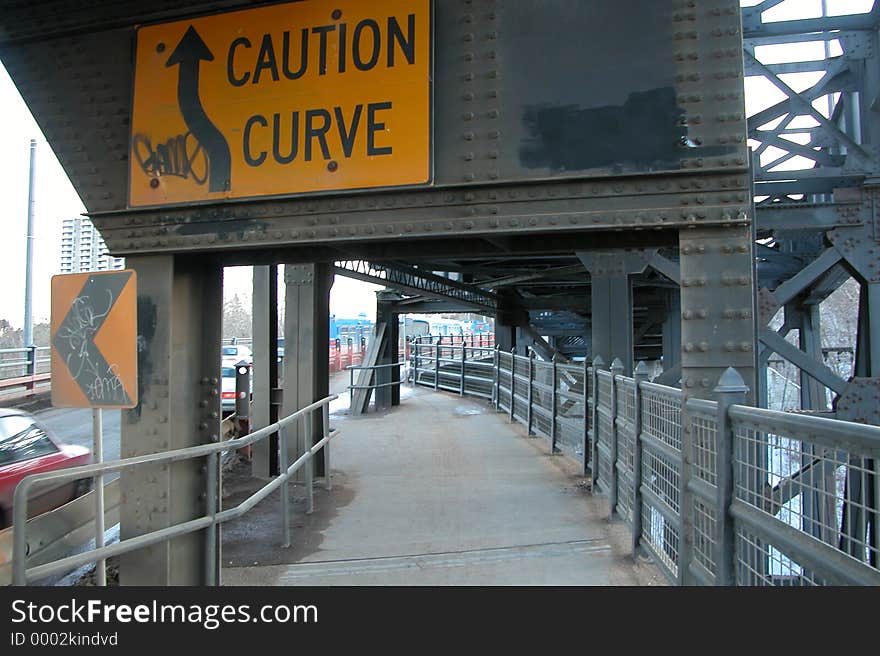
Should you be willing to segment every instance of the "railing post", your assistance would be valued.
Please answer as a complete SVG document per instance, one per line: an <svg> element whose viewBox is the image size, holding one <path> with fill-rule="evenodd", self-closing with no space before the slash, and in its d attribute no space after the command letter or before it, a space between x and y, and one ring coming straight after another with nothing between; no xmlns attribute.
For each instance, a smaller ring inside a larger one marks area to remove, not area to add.
<svg viewBox="0 0 880 656"><path fill-rule="evenodd" d="M217 454L211 454L206 457L206 515L211 516L217 514L218 508L219 458ZM216 574L217 569L217 540L219 531L216 525L206 530L205 541L205 555L206 561L205 565L206 585L211 586L218 585Z"/></svg>
<svg viewBox="0 0 880 656"><path fill-rule="evenodd" d="M598 449L599 428L598 397L598 372L606 365L600 355L596 355L593 361L591 374L592 404L592 410L590 420L593 437L591 447L590 459L591 475L591 492L596 492L596 482L599 476Z"/></svg>
<svg viewBox="0 0 880 656"><path fill-rule="evenodd" d="M291 540L289 517L289 479L287 478L288 460L287 435L288 431L286 426L278 432L278 451L279 474L284 477L280 492L283 535L282 547L289 547Z"/></svg>
<svg viewBox="0 0 880 656"><path fill-rule="evenodd" d="M515 371L516 367L515 362L515 347L511 347L511 372L510 393L509 422L514 422L515 392Z"/></svg>
<svg viewBox="0 0 880 656"><path fill-rule="evenodd" d="M551 456L557 452L556 444L557 442L557 423L556 419L557 409L557 375L558 369L557 358L557 354L554 354L552 359L551 380L551 408L550 431L551 448L550 450Z"/></svg>
<svg viewBox="0 0 880 656"><path fill-rule="evenodd" d="M735 586L735 568L736 562L735 531L733 518L729 511L734 496L735 434L728 412L731 405L744 405L748 389L739 373L730 366L722 375L713 391L717 399L716 434L716 517L716 529L714 558L716 565L716 586Z"/></svg>
<svg viewBox="0 0 880 656"><path fill-rule="evenodd" d="M36 354L38 348L34 345L30 345L25 348L27 348L27 360L26 371L27 375L31 377L31 379L25 386L26 389L33 390L35 385L34 378L36 374L37 362L36 363L37 358Z"/></svg>
<svg viewBox="0 0 880 656"><path fill-rule="evenodd" d="M324 467L325 489L329 491L332 489L331 475L330 446L330 440L328 439L322 448L323 454ZM322 407L322 416L323 424L322 439L329 438L330 433L329 416L329 403L325 403Z"/></svg>
<svg viewBox="0 0 880 656"><path fill-rule="evenodd" d="M353 414L354 404L353 406L355 392L354 385L354 370L355 365L353 363L349 366L350 378L349 392L350 400L350 414Z"/></svg>
<svg viewBox="0 0 880 656"><path fill-rule="evenodd" d="M411 368L412 368L410 380L414 385L418 384L419 353L421 344L421 336L417 336L413 341L411 347Z"/></svg>
<svg viewBox="0 0 880 656"><path fill-rule="evenodd" d="M633 420L634 440L633 481L632 535L631 549L633 557L637 557L642 531L642 511L643 503L641 491L643 446L642 441L642 432L641 393L640 384L648 381L649 375L648 369L644 362L640 361L633 372L634 386L634 416Z"/></svg>
<svg viewBox="0 0 880 656"><path fill-rule="evenodd" d="M493 389L494 399L493 399L496 412L499 410L500 400L500 349L497 345L493 351Z"/></svg>
<svg viewBox="0 0 880 656"><path fill-rule="evenodd" d="M535 353L533 349L529 348L528 373L528 397L527 420L527 433L529 436L533 435L533 392L534 368L534 363Z"/></svg>
<svg viewBox="0 0 880 656"><path fill-rule="evenodd" d="M314 477L314 458L310 455L306 460L304 465L305 469L305 482L307 497L307 505L306 514L312 514L314 510L314 487L313 483ZM308 453L311 449L313 445L313 411L310 411L305 414L304 449L304 453Z"/></svg>
<svg viewBox="0 0 880 656"><path fill-rule="evenodd" d="M442 336L438 336L438 340L435 347L435 374L434 389L436 392L439 388L440 362L441 346Z"/></svg>
<svg viewBox="0 0 880 656"><path fill-rule="evenodd" d="M618 496L619 475L617 467L618 453L618 439L617 416L618 407L616 389L617 387L616 376L623 374L624 368L622 363L619 358L615 358L610 366L611 376L611 430L610 453L609 510L609 516L613 517L616 511Z"/></svg>
<svg viewBox="0 0 880 656"><path fill-rule="evenodd" d="M460 396L464 396L465 392L465 382L466 360L466 355L467 347L464 341L462 342L461 361L461 368L460 391Z"/></svg>

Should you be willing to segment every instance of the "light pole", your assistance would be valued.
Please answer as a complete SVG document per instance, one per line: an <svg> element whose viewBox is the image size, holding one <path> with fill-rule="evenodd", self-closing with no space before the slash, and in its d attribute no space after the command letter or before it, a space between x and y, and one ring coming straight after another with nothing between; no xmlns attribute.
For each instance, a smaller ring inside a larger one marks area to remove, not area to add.
<svg viewBox="0 0 880 656"><path fill-rule="evenodd" d="M26 254L25 296L24 319L24 347L28 348L33 346L33 323L32 300L33 256L33 246L34 236L33 232L35 195L35 177L36 139L30 139L30 171L29 175Z"/></svg>

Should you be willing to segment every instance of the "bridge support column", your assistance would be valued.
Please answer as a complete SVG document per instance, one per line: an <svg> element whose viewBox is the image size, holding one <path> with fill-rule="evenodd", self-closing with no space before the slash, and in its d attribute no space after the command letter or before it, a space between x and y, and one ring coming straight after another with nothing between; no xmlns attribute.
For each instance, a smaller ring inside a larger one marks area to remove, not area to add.
<svg viewBox="0 0 880 656"><path fill-rule="evenodd" d="M138 333L139 405L125 412L121 424L121 454L123 458L215 442L220 439L220 350L222 302L222 267L210 257L158 255L128 257L128 265L138 272ZM202 516L206 511L206 498L218 499L219 487L207 490L209 478L203 458L166 465L144 467L122 473L121 539L126 539ZM217 583L219 575L219 530L207 529L120 556L120 583L124 585L201 585Z"/></svg>
<svg viewBox="0 0 880 656"><path fill-rule="evenodd" d="M624 375L631 375L634 362L632 292L629 275L644 271L646 264L642 251L612 251L608 252L578 252L578 257L590 273L591 287L591 329L592 357L600 356L606 363L618 358L624 365Z"/></svg>
<svg viewBox="0 0 880 656"><path fill-rule="evenodd" d="M501 324L496 318L495 331L495 343L503 352L510 352L510 350L516 346L516 341L517 331L515 326Z"/></svg>
<svg viewBox="0 0 880 656"><path fill-rule="evenodd" d="M522 327L516 327L516 337L513 346L516 350L517 355L526 356L529 348L534 346L535 340L530 331L525 329Z"/></svg>
<svg viewBox="0 0 880 656"><path fill-rule="evenodd" d="M687 485L694 476L693 469L695 442L700 437L693 432L685 403L689 397L712 399L714 385L728 366L735 367L749 389L746 402L754 403L756 384L756 335L753 236L750 225L686 229L679 232L681 284L681 375L683 396L682 417L682 459L679 495L683 529L679 545L679 583L688 585L696 582L688 567L693 563L693 546L697 539L697 518L706 514L706 504L695 497ZM745 483L758 494L763 494L764 481L756 478ZM764 471L764 454L754 454L756 472ZM705 507L698 515L695 511L697 505Z"/></svg>
<svg viewBox="0 0 880 656"><path fill-rule="evenodd" d="M382 365L398 364L399 327L398 320L399 315L395 312L395 302L401 298L396 292L383 290L377 292L377 304L376 323L377 327L382 323L386 324L383 343L380 347L377 364ZM375 401L377 410L387 409L400 404L400 389L398 384L384 387L377 387L375 391ZM400 380L400 369L396 367L386 367L375 371L375 384L386 385Z"/></svg>
<svg viewBox="0 0 880 656"><path fill-rule="evenodd" d="M495 321L495 345L505 352L509 352L517 346L517 339L520 333L517 327L527 323L528 317L522 309L519 300L519 296L511 290L502 288L498 293L498 303Z"/></svg>
<svg viewBox="0 0 880 656"><path fill-rule="evenodd" d="M277 354L278 321L277 296L277 265L253 266L253 363L253 410L251 418L251 430L257 430L277 421L278 417L277 397L279 366ZM255 444L252 449L252 475L259 478L267 478L278 473L277 452L277 435L273 435L269 440L263 440Z"/></svg>
<svg viewBox="0 0 880 656"><path fill-rule="evenodd" d="M329 298L333 277L331 265L320 263L285 265L285 347L282 416L288 416L299 409L329 395ZM296 426L288 428L287 439L289 464L304 453L306 440L302 422L296 422ZM315 413L312 425L312 443L319 441L323 429L321 413ZM315 467L315 475L323 476L323 458L319 455L311 461Z"/></svg>

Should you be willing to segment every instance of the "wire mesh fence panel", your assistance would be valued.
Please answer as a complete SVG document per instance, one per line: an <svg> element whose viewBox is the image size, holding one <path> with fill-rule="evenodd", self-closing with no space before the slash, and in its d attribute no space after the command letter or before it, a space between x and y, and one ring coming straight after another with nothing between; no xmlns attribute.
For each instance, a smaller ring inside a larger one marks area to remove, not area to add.
<svg viewBox="0 0 880 656"><path fill-rule="evenodd" d="M512 363L514 374L514 419L525 425L528 421L528 399L529 377L528 369L529 365L529 358L522 356L512 356Z"/></svg>
<svg viewBox="0 0 880 656"><path fill-rule="evenodd" d="M795 561L776 549L768 549L766 543L740 522L736 522L736 547L738 556L736 571L736 584L740 586L765 586L798 587L834 585L835 582L805 568Z"/></svg>
<svg viewBox="0 0 880 656"><path fill-rule="evenodd" d="M635 420L635 395L634 380L623 376L615 376L615 390L617 405L617 417L633 424Z"/></svg>
<svg viewBox="0 0 880 656"><path fill-rule="evenodd" d="M599 370L597 374L597 401L596 418L598 434L596 438L597 442L598 476L596 487L603 492L608 493L612 477L611 447L613 420L611 415L612 407L613 374L609 371Z"/></svg>
<svg viewBox="0 0 880 656"><path fill-rule="evenodd" d="M642 432L649 434L673 450L680 452L681 448L681 407L682 395L680 390L651 383L642 383L640 387L641 392Z"/></svg>
<svg viewBox="0 0 880 656"><path fill-rule="evenodd" d="M499 359L498 380L498 402L499 408L509 412L511 400L512 362L512 355L508 353L500 352L498 354Z"/></svg>
<svg viewBox="0 0 880 656"><path fill-rule="evenodd" d="M693 553L695 562L704 570L707 584L712 584L716 570L714 557L716 522L716 511L710 506L708 501L700 498L694 498Z"/></svg>
<svg viewBox="0 0 880 656"><path fill-rule="evenodd" d="M590 418L585 409L584 393L585 372L583 366L567 365L557 365L556 388L557 423L557 447L565 453L579 460L583 460L584 452L584 422Z"/></svg>
<svg viewBox="0 0 880 656"><path fill-rule="evenodd" d="M584 437L583 418L565 417L557 416L557 447L564 453L582 462L584 455Z"/></svg>
<svg viewBox="0 0 880 656"><path fill-rule="evenodd" d="M606 494L609 490L609 486L611 481L611 468L613 465L611 458L612 420L609 412L600 406L597 415L597 427L598 431L597 442L598 474L598 479L596 482L596 487Z"/></svg>
<svg viewBox="0 0 880 656"><path fill-rule="evenodd" d="M612 404L612 400L611 396L612 392L612 380L613 378L611 372L600 370L597 374L597 389L598 403L601 408L610 409Z"/></svg>
<svg viewBox="0 0 880 656"><path fill-rule="evenodd" d="M647 546L664 568L668 576L674 581L678 574L678 553L680 529L678 478L679 474L678 464L657 453L653 452L645 445L643 453L641 478L642 492L642 545Z"/></svg>
<svg viewBox="0 0 880 656"><path fill-rule="evenodd" d="M642 528L641 545L654 556L654 561L670 582L675 582L678 576L679 548L679 532L674 522L670 521L653 506L643 503L642 510Z"/></svg>
<svg viewBox="0 0 880 656"><path fill-rule="evenodd" d="M532 429L534 434L543 436L549 439L551 435L553 418L553 364L537 360L532 360Z"/></svg>
<svg viewBox="0 0 880 656"><path fill-rule="evenodd" d="M672 580L678 577L680 529L681 396L680 390L643 382L640 386L641 439L643 448L641 479L643 504L642 531L642 542L653 554L658 562Z"/></svg>
<svg viewBox="0 0 880 656"><path fill-rule="evenodd" d="M586 406L587 418L588 442L587 447L589 453L592 453L593 446L595 439L592 418L595 412L593 395L594 373L591 366L586 373L586 384L587 388L586 392L587 404ZM595 469L595 463L590 463L590 467Z"/></svg>
<svg viewBox="0 0 880 656"><path fill-rule="evenodd" d="M633 379L622 376L615 376L617 443L617 461L615 465L618 471L618 488L617 492L618 504L617 510L621 517L630 524L633 520L634 492L635 474L634 470L635 448L635 384Z"/></svg>
<svg viewBox="0 0 880 656"><path fill-rule="evenodd" d="M853 582L841 574L840 568L831 569L832 560L840 559L852 578L860 578L859 571L867 579L880 583L880 529L878 525L878 459L880 455L880 431L873 427L828 420L763 411L761 416L750 422L746 412L735 406L734 492L736 500L755 510L754 525L739 518L740 526L737 575L752 585L802 585L823 584L829 580L838 584ZM868 440L847 437L840 432L848 427L863 434L876 430L876 439L870 432ZM825 553L825 558L810 558L812 552ZM833 428L834 434L822 432L825 427ZM796 530L797 539L792 542L791 530ZM773 423L773 416L786 420Z"/></svg>
<svg viewBox="0 0 880 656"><path fill-rule="evenodd" d="M713 486L717 483L716 459L717 437L717 422L716 418L696 414L692 414L691 419L693 452L692 453L692 472L700 479Z"/></svg>

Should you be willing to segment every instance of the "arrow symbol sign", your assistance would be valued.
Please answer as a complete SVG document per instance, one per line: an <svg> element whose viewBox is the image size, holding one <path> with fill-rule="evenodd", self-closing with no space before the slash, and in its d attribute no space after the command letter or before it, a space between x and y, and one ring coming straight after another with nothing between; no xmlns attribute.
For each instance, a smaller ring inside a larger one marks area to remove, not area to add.
<svg viewBox="0 0 880 656"><path fill-rule="evenodd" d="M199 93L199 72L201 60L214 61L214 56L195 29L190 26L166 62L166 67L179 66L178 89L178 104L184 120L189 130L205 150L208 159L210 192L225 191L230 188L231 168L231 158L229 146L224 136L208 117L202 105Z"/></svg>
<svg viewBox="0 0 880 656"><path fill-rule="evenodd" d="M95 339L131 276L131 272L123 271L113 275L95 275L89 277L75 298L55 334L53 345L72 376L91 404L104 406L128 406L132 403L116 371L116 365L108 363L96 344Z"/></svg>

